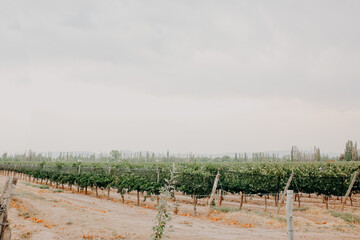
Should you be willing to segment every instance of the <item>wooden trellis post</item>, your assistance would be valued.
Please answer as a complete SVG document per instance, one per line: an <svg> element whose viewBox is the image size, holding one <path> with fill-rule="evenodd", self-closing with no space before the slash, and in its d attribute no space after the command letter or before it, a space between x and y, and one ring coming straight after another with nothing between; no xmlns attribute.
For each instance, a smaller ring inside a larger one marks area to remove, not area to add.
<svg viewBox="0 0 360 240"><path fill-rule="evenodd" d="M279 202L278 211L277 209L277 214L279 214L281 207L284 201L285 194L287 191L289 187L294 176L294 172L292 172L290 178L289 178L283 193L282 194L281 198Z"/></svg>
<svg viewBox="0 0 360 240"><path fill-rule="evenodd" d="M160 172L159 168L156 169L157 179L157 183L161 182L160 181ZM160 197L161 196L157 195L156 194L157 206L159 206Z"/></svg>
<svg viewBox="0 0 360 240"><path fill-rule="evenodd" d="M6 183L3 191L0 198L0 239L3 240L11 240L11 230L9 225L8 216L8 210L13 192L14 192L15 186L17 182L17 178L16 177L10 176Z"/></svg>
<svg viewBox="0 0 360 240"><path fill-rule="evenodd" d="M107 200L111 199L110 198L110 193L111 187L108 186L107 191ZM112 170L110 165L108 168L108 174L111 175L111 170Z"/></svg>
<svg viewBox="0 0 360 240"><path fill-rule="evenodd" d="M294 240L294 234L293 217L293 190L288 190L287 193L286 209L287 221L287 231L288 239L290 240Z"/></svg>
<svg viewBox="0 0 360 240"><path fill-rule="evenodd" d="M210 215L211 205L214 198L214 197L217 187L218 182L220 178L220 174L218 172L215 178L213 187L210 199L208 203L207 218Z"/></svg>
<svg viewBox="0 0 360 240"><path fill-rule="evenodd" d="M344 209L344 207L346 203L346 201L350 194L354 184L359 173L357 172L356 171L352 179L351 184L350 184L345 196L341 209L342 212Z"/></svg>

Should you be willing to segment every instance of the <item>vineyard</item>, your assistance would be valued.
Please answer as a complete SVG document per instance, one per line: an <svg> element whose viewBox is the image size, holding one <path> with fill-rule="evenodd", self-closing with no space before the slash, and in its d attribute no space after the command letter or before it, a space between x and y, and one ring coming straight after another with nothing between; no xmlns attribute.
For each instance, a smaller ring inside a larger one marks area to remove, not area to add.
<svg viewBox="0 0 360 240"><path fill-rule="evenodd" d="M290 176L294 176L288 188L294 191L298 204L295 216L303 227L297 226L297 234L317 240L319 225L324 229L331 228L334 232L342 231L340 238L352 239L353 234L358 234L358 228L353 227L360 222L357 216L360 187L359 178L355 181L344 213L340 212L344 197L355 173L360 170L360 164L356 162L280 163L245 163L151 162L145 163L123 162L116 163L102 162L78 162L44 161L40 162L20 161L1 161L0 172L4 177L16 175L20 181L19 190L10 207L17 209L17 216L12 215L14 232L21 231L22 235L16 239L51 239L49 233L66 239L72 233L75 239L149 239L152 219L156 209L163 204L163 189L172 181L171 194L174 198L168 204L172 205L173 221L176 231L171 236L175 239L207 239L206 232L200 232L205 223L207 231L214 223L222 225L220 232L213 232L215 240L225 234L229 234L228 239L237 239L239 229L253 238L253 228L261 239L274 230L278 232L271 239L278 239L284 237L284 207L280 214L276 213L281 205L281 195ZM101 220L114 229L112 234L103 230L96 222ZM214 181L219 176L214 201L209 200L213 190ZM34 225L42 225L46 229L36 228L40 235L32 234ZM126 231L118 233L119 223L128 226ZM138 216L146 222L139 225ZM71 216L73 211L77 212L77 217ZM310 228L314 236L306 232ZM139 234L144 227L145 231L143 235ZM211 204L211 215L207 216ZM195 231L188 231L193 225ZM339 216L347 223L339 221ZM76 232L81 228L81 233Z"/></svg>
<svg viewBox="0 0 360 240"><path fill-rule="evenodd" d="M138 195L145 192L147 196L157 195L172 174L176 180L176 191L184 194L193 196L194 202L199 198L210 197L215 175L220 172L219 188L223 193L254 195L273 195L278 200L279 193L283 190L291 173L295 173L289 189L297 193L301 193L322 195L326 197L333 196L344 196L351 181L353 173L360 170L360 164L355 162L339 163L197 163L179 163L175 164L167 163L127 163L111 164L91 163L81 164L77 162L71 163L55 162L57 163L48 163L44 162L38 163L9 162L0 164L0 170L7 171L13 171L28 177L32 177L33 181L60 186L76 187L78 191L82 190L86 193L89 188L94 188L97 194L98 189L105 190L115 189L123 196L127 193L135 191ZM356 179L352 193L360 193L360 180Z"/></svg>

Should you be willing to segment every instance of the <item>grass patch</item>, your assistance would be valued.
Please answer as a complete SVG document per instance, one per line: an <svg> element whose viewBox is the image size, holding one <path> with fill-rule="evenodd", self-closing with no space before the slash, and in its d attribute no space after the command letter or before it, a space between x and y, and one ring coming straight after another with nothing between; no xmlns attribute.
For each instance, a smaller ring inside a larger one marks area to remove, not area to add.
<svg viewBox="0 0 360 240"><path fill-rule="evenodd" d="M30 213L28 212L21 212L23 213L19 213L18 216L21 216L25 218L25 219L30 218Z"/></svg>
<svg viewBox="0 0 360 240"><path fill-rule="evenodd" d="M240 211L239 209L234 207L220 206L215 206L211 208L214 210L220 211L226 213L231 212L235 212Z"/></svg>
<svg viewBox="0 0 360 240"><path fill-rule="evenodd" d="M54 189L56 190L52 190L52 192L57 193L62 193L63 191L59 189Z"/></svg>
<svg viewBox="0 0 360 240"><path fill-rule="evenodd" d="M277 220L278 221L284 223L286 223L287 219L286 221L286 218L276 215L273 214L260 211L253 211L253 213L255 213L257 215L264 217L266 217Z"/></svg>
<svg viewBox="0 0 360 240"><path fill-rule="evenodd" d="M32 232L29 231L29 232L24 233L21 235L21 239L29 239L32 233Z"/></svg>
<svg viewBox="0 0 360 240"><path fill-rule="evenodd" d="M308 210L310 208L307 206L303 207L298 207L293 209L293 211L297 211L304 212Z"/></svg>
<svg viewBox="0 0 360 240"><path fill-rule="evenodd" d="M49 186L45 185L37 185L29 183L24 183L24 185L38 188L43 189L49 189Z"/></svg>
<svg viewBox="0 0 360 240"><path fill-rule="evenodd" d="M335 217L340 218L349 223L360 223L360 216L353 214L349 213L337 212L331 212L332 216Z"/></svg>
<svg viewBox="0 0 360 240"><path fill-rule="evenodd" d="M33 199L44 200L46 199L42 196L37 195L31 192L29 192L25 191L27 192L22 192L14 194L14 196L19 197L28 197Z"/></svg>

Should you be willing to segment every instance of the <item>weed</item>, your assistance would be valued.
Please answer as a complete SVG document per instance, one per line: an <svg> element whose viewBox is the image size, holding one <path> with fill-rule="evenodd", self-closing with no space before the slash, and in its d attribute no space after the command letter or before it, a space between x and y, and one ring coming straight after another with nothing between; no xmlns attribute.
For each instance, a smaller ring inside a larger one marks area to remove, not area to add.
<svg viewBox="0 0 360 240"><path fill-rule="evenodd" d="M349 223L360 223L360 216L353 214L350 213L336 212L331 211L331 213L333 217L337 217L340 218Z"/></svg>
<svg viewBox="0 0 360 240"><path fill-rule="evenodd" d="M234 207L220 206L215 206L217 207L212 207L212 209L226 213L230 212L234 212L241 211L238 208Z"/></svg>
<svg viewBox="0 0 360 240"><path fill-rule="evenodd" d="M20 213L17 215L24 217L26 220L26 218L30 218L30 216L29 212L22 212L24 213Z"/></svg>
<svg viewBox="0 0 360 240"><path fill-rule="evenodd" d="M23 233L21 236L21 239L29 239L30 235L31 237L32 232L25 232L27 233Z"/></svg>
<svg viewBox="0 0 360 240"><path fill-rule="evenodd" d="M37 185L25 182L24 185L38 188L43 189L49 189L49 186L45 185Z"/></svg>
<svg viewBox="0 0 360 240"><path fill-rule="evenodd" d="M275 219L280 222L284 222L282 223L286 222L286 219L283 217L279 216L269 213L258 211L254 211L254 213L260 216L267 217L272 218L270 219Z"/></svg>
<svg viewBox="0 0 360 240"><path fill-rule="evenodd" d="M310 208L307 206L303 207L298 207L293 209L293 211L298 211L303 212L308 210Z"/></svg>
<svg viewBox="0 0 360 240"><path fill-rule="evenodd" d="M168 210L170 210L177 206L169 206L168 201L173 198L171 193L175 190L175 184L176 180L173 174L171 174L170 180L165 179L166 185L161 188L160 193L160 198L159 203L157 207L158 213L154 222L155 224L152 229L153 231L153 240L159 240L164 238L162 237L165 237L166 230L165 228L168 224L171 219L171 211ZM171 228L173 226L170 226L170 230Z"/></svg>

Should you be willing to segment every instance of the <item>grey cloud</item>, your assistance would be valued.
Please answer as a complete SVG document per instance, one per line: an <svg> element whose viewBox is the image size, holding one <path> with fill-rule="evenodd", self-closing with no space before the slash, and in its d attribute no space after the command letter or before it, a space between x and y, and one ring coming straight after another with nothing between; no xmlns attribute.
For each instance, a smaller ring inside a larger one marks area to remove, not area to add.
<svg viewBox="0 0 360 240"><path fill-rule="evenodd" d="M55 71L69 71L74 80L122 85L131 85L153 94L172 94L198 96L231 96L299 98L310 102L323 104L337 108L358 108L360 101L358 90L360 86L359 80L360 50L359 44L360 30L356 25L360 20L357 10L360 4L356 1L322 1L310 2L284 1L225 1L109 1L105 4L95 1L65 1L57 2L39 1L35 4L27 1L20 1L18 5L23 22L22 30L26 40L26 49L29 53L30 62L36 65L46 64L54 66ZM80 64L80 68L70 68Z"/></svg>

